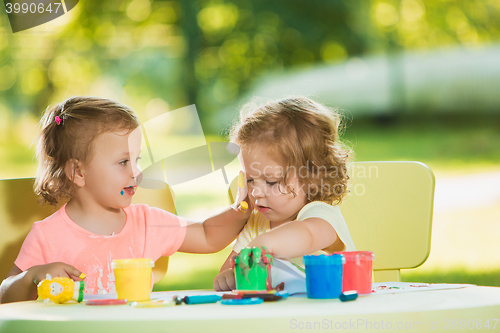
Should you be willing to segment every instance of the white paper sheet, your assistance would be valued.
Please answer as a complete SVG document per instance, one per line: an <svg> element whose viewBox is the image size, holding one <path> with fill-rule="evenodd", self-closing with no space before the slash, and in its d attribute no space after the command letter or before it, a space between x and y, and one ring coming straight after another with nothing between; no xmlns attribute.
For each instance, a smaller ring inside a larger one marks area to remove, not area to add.
<svg viewBox="0 0 500 333"><path fill-rule="evenodd" d="M272 281L272 285L274 289L280 282L285 282L285 289L290 295L298 293L306 293L305 273L301 271L288 261L276 259L273 259L273 265L271 269Z"/></svg>
<svg viewBox="0 0 500 333"><path fill-rule="evenodd" d="M463 287L474 286L471 284L447 284L441 283L437 284L427 283L398 282L397 282L381 282L377 283L372 283L372 289L373 293L369 295L375 295L393 293L412 292L437 290L465 288Z"/></svg>

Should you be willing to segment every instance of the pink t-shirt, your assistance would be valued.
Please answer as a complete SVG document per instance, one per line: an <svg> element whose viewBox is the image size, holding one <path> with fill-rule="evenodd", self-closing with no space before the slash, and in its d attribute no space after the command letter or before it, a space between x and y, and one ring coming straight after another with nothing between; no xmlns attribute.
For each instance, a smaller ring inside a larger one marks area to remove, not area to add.
<svg viewBox="0 0 500 333"><path fill-rule="evenodd" d="M113 271L110 266L113 259L150 258L155 261L162 256L170 256L178 250L184 240L186 232L186 220L163 210L142 204L125 207L126 223L120 233L111 236L97 235L82 228L72 221L66 213L66 205L62 206L57 212L43 220L34 223L23 244L15 263L17 267L23 271L33 266L55 262L63 262L71 265L88 275L85 279L85 294L92 294L116 293Z"/></svg>

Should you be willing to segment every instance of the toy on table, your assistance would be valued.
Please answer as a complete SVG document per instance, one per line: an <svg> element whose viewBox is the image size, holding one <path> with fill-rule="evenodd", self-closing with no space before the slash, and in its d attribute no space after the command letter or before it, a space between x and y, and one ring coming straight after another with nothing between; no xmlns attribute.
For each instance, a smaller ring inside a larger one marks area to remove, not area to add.
<svg viewBox="0 0 500 333"><path fill-rule="evenodd" d="M49 300L59 304L69 302L67 301L74 300L80 303L83 299L84 281L73 281L72 279L65 277L56 277L52 278L50 274L47 274L45 279L40 282L37 286L38 295L42 300L43 298L45 303L49 303Z"/></svg>
<svg viewBox="0 0 500 333"><path fill-rule="evenodd" d="M85 303L85 305L94 306L99 306L118 305L123 305L128 303L126 299L96 299L92 300L87 300Z"/></svg>
<svg viewBox="0 0 500 333"><path fill-rule="evenodd" d="M283 300L289 297L289 293L285 291L279 291L273 290L268 292L251 292L243 291L230 293L222 295L222 300L229 299L233 299L237 300L253 298L259 298L266 302L271 302L276 301Z"/></svg>
<svg viewBox="0 0 500 333"><path fill-rule="evenodd" d="M255 298L233 299L223 299L221 302L221 304L226 305L251 305L260 304L264 302L265 301L261 298L259 298L255 297Z"/></svg>
<svg viewBox="0 0 500 333"><path fill-rule="evenodd" d="M190 305L195 304L200 304L215 303L221 300L222 300L222 296L218 295L198 295L194 296L189 296L181 297L175 296L174 295L173 300L177 306L183 303Z"/></svg>
<svg viewBox="0 0 500 333"><path fill-rule="evenodd" d="M174 300L170 301L162 300L149 300L151 301L136 302L138 301L130 302L130 306L136 308L145 308L160 307L164 307L173 306L177 305L175 301Z"/></svg>
<svg viewBox="0 0 500 333"><path fill-rule="evenodd" d="M234 256L231 260L231 265L234 271L236 283L236 289L240 291L268 291L272 289L271 272L271 267L273 260L273 255L267 252L266 247L243 248L240 253Z"/></svg>
<svg viewBox="0 0 500 333"><path fill-rule="evenodd" d="M350 291L346 291L342 293L339 297L339 299L343 302L352 301L357 299L358 297L358 295L356 291L354 290Z"/></svg>

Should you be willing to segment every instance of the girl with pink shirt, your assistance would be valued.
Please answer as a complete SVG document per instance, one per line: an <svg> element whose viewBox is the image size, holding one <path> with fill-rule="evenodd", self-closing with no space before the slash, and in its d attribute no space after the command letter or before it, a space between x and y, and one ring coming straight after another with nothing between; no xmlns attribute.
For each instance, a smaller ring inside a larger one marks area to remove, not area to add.
<svg viewBox="0 0 500 333"><path fill-rule="evenodd" d="M177 251L196 253L210 253L220 251L230 243L240 232L250 213L237 207L229 208L223 212L200 223L191 223L166 211L144 205L131 205L141 171L138 164L141 151L141 133L138 120L132 109L111 100L89 97L72 97L47 110L41 120L41 132L37 143L38 170L34 189L41 198L42 203L57 204L60 200L70 200L56 212L42 221L35 222L22 247L13 267L0 287L0 303L37 299L37 285L46 275L68 277L76 281L85 280L85 294L115 293L114 277L110 262L115 259L138 258L150 258L156 261L159 257L171 255Z"/></svg>

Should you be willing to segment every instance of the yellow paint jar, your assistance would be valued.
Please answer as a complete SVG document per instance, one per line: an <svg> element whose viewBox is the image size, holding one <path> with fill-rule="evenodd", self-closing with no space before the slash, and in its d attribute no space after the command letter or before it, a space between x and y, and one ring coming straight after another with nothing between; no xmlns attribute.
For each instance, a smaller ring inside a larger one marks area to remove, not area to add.
<svg viewBox="0 0 500 333"><path fill-rule="evenodd" d="M114 270L116 290L118 299L125 299L129 301L146 301L150 300L152 277L152 267L154 267L154 263L152 259L140 258L135 259L127 259L113 260L110 267Z"/></svg>

